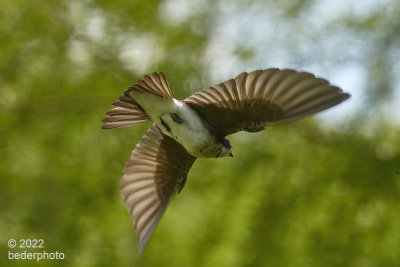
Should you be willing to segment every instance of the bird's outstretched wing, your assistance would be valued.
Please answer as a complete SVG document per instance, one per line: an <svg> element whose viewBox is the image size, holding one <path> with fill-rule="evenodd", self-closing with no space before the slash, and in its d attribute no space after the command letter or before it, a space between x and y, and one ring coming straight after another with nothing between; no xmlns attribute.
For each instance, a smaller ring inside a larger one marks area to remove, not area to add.
<svg viewBox="0 0 400 267"><path fill-rule="evenodd" d="M328 81L320 78L316 78L313 74L286 69L268 69L254 71L249 73L243 72L235 78L195 93L183 101L197 111L204 118L219 135L225 136L242 130L251 132L263 130L265 125L279 123L315 113L324 110L348 99L350 95L343 92L340 88L330 85Z"/></svg>
<svg viewBox="0 0 400 267"><path fill-rule="evenodd" d="M196 158L192 156L178 143L173 139L163 134L160 130L157 125L153 125L146 133L133 151L131 158L126 165L125 174L121 181L121 195L126 204L126 206L131 215L136 229L136 233L139 243L139 251L142 252L156 226L167 206L171 197L182 189L186 181L187 175Z"/></svg>

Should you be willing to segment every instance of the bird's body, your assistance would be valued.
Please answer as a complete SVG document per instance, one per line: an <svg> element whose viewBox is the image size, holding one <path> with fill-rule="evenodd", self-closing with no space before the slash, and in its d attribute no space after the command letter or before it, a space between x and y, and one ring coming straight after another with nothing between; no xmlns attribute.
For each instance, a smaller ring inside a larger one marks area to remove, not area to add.
<svg viewBox="0 0 400 267"><path fill-rule="evenodd" d="M205 120L201 118L199 114L185 103L174 98L170 99L156 96L154 94L137 92L133 91L132 96L135 100L144 110L157 125L161 130L162 133L174 139L179 143L193 156L200 158L214 158L227 156L231 153L230 150L225 147L221 137L214 135L210 127Z"/></svg>
<svg viewBox="0 0 400 267"><path fill-rule="evenodd" d="M316 77L309 73L290 70L268 69L239 74L236 78L200 91L181 101L172 97L166 78L162 73L146 76L127 89L117 102L112 104L116 107L106 114L104 129L117 128L151 121L155 122L137 145L126 165L125 174L121 181L121 195L133 219L139 244L139 252L143 250L173 195L184 187L189 170L197 158L217 158L232 155L232 148L225 136L240 131L255 132L263 130L265 126L281 123L318 112L338 104L349 98L349 94L343 93L340 88L330 85L328 81Z"/></svg>

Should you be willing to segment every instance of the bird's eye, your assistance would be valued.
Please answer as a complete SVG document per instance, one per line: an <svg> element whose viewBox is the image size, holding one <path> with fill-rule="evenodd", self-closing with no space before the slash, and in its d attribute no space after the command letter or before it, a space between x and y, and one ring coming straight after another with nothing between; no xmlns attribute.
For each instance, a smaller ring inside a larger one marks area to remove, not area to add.
<svg viewBox="0 0 400 267"><path fill-rule="evenodd" d="M232 147L229 140L225 138L223 138L222 142L224 146L225 147L229 149L233 148Z"/></svg>
<svg viewBox="0 0 400 267"><path fill-rule="evenodd" d="M171 115L172 120L178 123L178 124L182 124L184 122L183 119L176 114L174 113L169 114Z"/></svg>

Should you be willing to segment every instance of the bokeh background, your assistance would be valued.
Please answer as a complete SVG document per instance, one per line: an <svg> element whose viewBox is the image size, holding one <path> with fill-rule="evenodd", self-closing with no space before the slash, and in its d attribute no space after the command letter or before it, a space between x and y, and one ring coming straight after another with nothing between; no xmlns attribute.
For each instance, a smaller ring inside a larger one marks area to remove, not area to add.
<svg viewBox="0 0 400 267"><path fill-rule="evenodd" d="M1 0L0 8L0 266L231 266L400 266L400 0L335 1L324 0L216 1L155 0L139 1L115 0L51 1ZM271 67L290 68L312 72L353 94L351 100L317 116L270 128L260 134L240 133L231 137L235 158L198 160L190 172L186 187L171 203L143 254L138 254L134 228L119 194L119 180L126 160L150 124L112 130L100 130L101 120L124 89L142 77L155 71L164 71L176 98L183 98L198 90L233 77L241 72ZM19 252L23 249L9 249L6 242L10 239L43 238L46 251L65 252L65 260L46 260L36 263L32 260L7 260L8 251Z"/></svg>

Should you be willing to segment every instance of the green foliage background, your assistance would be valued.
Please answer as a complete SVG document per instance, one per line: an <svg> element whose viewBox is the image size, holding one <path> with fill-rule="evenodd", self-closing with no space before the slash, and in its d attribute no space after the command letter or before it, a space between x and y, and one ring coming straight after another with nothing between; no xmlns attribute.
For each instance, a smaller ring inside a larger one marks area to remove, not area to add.
<svg viewBox="0 0 400 267"><path fill-rule="evenodd" d="M37 263L26 260L7 260L8 251L19 252L23 249L9 249L6 242L11 238L41 238L45 240L45 250L66 253L63 261L40 261L39 266L320 266L400 266L400 129L383 110L388 100L395 94L398 71L394 66L399 53L400 20L393 15L400 10L399 1L390 1L361 18L349 13L341 14L337 20L317 31L317 35L329 37L332 32L348 32L365 44L365 49L355 52L356 58L362 58L368 83L361 89L367 100L354 116L343 115L346 119L334 128L324 128L316 120L306 119L268 129L258 134L240 133L230 137L234 150L235 158L198 160L191 171L185 188L171 203L143 254L138 256L134 231L130 218L119 195L119 182L125 161L150 124L109 131L100 130L101 120L124 89L148 72L162 71L166 74L175 96L180 99L215 82L210 76L211 62L206 60L205 51L221 19L220 14L227 6L238 12L273 12L273 20L284 21L291 27L298 26L300 31L308 11L320 1L206 1L197 7L194 3L188 18L174 21L164 14L167 3L172 11L180 9L173 5L184 1L101 1L37 1L16 0L0 2L0 266L30 266ZM256 44L238 42L233 53L243 65L242 71L275 66L273 61L257 59ZM129 63L121 57L130 38L143 38L154 45L141 45L144 52L151 51L148 62L133 61ZM263 44L267 49L291 51L293 65L302 69L303 58L297 54L295 45L305 41L288 34L279 37L289 45L283 49L267 41ZM328 68L340 67L341 61L316 53L315 59ZM98 36L88 29L91 18L103 18L103 34ZM321 45L318 50L340 55L340 51Z"/></svg>

